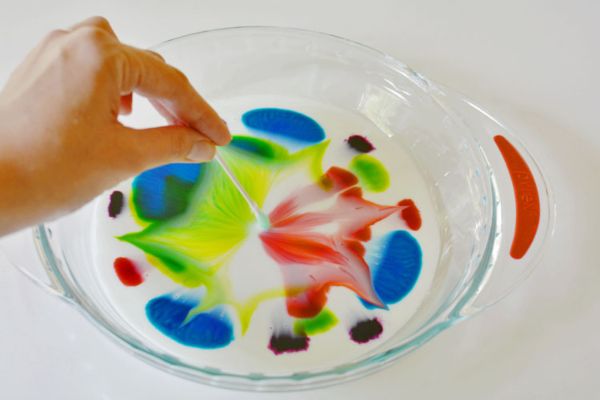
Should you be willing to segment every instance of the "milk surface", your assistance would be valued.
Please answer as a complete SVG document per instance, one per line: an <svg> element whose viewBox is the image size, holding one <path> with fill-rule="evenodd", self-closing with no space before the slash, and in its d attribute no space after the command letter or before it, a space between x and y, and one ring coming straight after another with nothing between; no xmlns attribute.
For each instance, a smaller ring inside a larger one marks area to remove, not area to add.
<svg viewBox="0 0 600 400"><path fill-rule="evenodd" d="M352 361L374 351L391 337L410 319L427 294L436 271L440 247L440 236L432 201L429 196L426 184L407 151L395 141L389 138L363 116L326 105L300 99L260 97L246 97L214 102L214 106L226 121L232 133L274 139L248 131L241 121L241 116L250 109L269 107L288 108L308 115L320 124L331 142L323 160L323 171L334 165L345 168L357 153L346 144L345 139L354 134L365 135L376 148L370 155L377 158L386 166L391 178L390 188L381 193L364 192L364 199L381 204L392 205L405 198L412 199L421 212L423 224L419 230L411 232L396 215L388 218L372 226L374 238L394 230L407 229L419 242L423 256L420 276L411 292L399 302L390 306L388 310L365 308L355 293L345 287L334 287L329 291L327 307L339 318L339 323L328 332L311 337L309 350L276 355L267 348L273 331L288 329L294 320L286 314L285 298L275 298L262 303L254 314L247 332L242 335L239 322L235 321L235 340L226 347L209 350L185 346L162 334L148 321L144 308L150 299L169 293L185 295L188 291L166 277L153 266L142 251L130 244L117 240L117 236L141 230L141 226L135 221L130 210L131 180L120 184L115 190L122 191L126 198L124 210L116 219L109 218L107 211L110 192L96 200L93 228L96 246L93 250L95 271L107 298L120 316L129 323L132 330L166 354L195 365L214 368L237 374L259 373L275 375L324 369ZM258 236L261 228L257 225L231 260L228 266L235 294L243 299L265 288L283 285L279 265L265 252ZM349 336L349 330L358 320L376 317L385 327L380 337L364 344L354 343ZM124 286L117 277L113 268L113 261L118 257L126 257L135 262L145 275L143 284L133 287ZM281 183L270 193L262 210L267 213L292 192L308 182L289 180ZM138 126L151 125L160 122L151 108L143 108L136 115ZM302 147L292 141L278 141L292 152Z"/></svg>

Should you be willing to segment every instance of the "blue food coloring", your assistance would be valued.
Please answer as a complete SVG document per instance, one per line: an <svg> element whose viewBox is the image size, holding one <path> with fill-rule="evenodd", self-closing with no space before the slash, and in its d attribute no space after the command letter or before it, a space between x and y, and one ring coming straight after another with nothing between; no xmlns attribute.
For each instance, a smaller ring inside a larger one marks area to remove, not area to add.
<svg viewBox="0 0 600 400"><path fill-rule="evenodd" d="M421 271L422 261L422 252L419 243L408 231L398 230L388 233L375 247L368 250L368 263L371 267L371 275L375 291L385 305L395 304L404 298L413 288L417 281ZM376 307L360 299L366 308L371 309Z"/></svg>
<svg viewBox="0 0 600 400"><path fill-rule="evenodd" d="M133 202L137 215L141 218L147 220L164 220L180 214L187 208L192 190L200 175L202 168L201 164L194 164L177 163L166 165L148 170L137 176L132 183L133 195Z"/></svg>
<svg viewBox="0 0 600 400"><path fill-rule="evenodd" d="M279 108L259 108L245 112L242 117L242 121L247 128L265 134L308 144L317 143L325 139L325 133L322 127L313 119L302 113L291 110Z"/></svg>
<svg viewBox="0 0 600 400"><path fill-rule="evenodd" d="M184 324L189 312L197 305L193 300L184 298L174 298L170 295L163 295L149 301L146 306L146 314L149 321L162 333L172 339L184 345L206 349L214 349L226 346L234 339L233 328L231 321L223 309L215 309L208 312L197 314Z"/></svg>

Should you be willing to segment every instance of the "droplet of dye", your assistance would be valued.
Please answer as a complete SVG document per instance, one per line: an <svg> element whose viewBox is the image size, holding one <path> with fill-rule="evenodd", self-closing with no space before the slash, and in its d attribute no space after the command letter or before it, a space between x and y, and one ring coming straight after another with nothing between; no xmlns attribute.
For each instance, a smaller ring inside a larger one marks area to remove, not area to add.
<svg viewBox="0 0 600 400"><path fill-rule="evenodd" d="M307 350L309 346L310 338L306 336L299 336L288 334L272 334L268 348L276 355L280 355L286 353L292 353Z"/></svg>
<svg viewBox="0 0 600 400"><path fill-rule="evenodd" d="M109 217L116 218L122 211L124 203L124 194L120 191L113 191L110 196L108 211Z"/></svg>
<svg viewBox="0 0 600 400"><path fill-rule="evenodd" d="M126 286L136 286L140 285L144 281L143 276L140 272L138 268L133 261L125 257L119 257L114 260L113 266L116 274L120 281Z"/></svg>
<svg viewBox="0 0 600 400"><path fill-rule="evenodd" d="M402 230L392 232L386 235L379 246L375 246L369 249L369 262L372 272L372 280L375 291L383 303L387 305L396 303L403 299L413 288L417 281L421 271L422 259L422 253L418 241L407 231ZM374 307L361 299L365 307L370 309Z"/></svg>
<svg viewBox="0 0 600 400"><path fill-rule="evenodd" d="M325 139L325 133L321 126L313 119L302 113L288 109L276 108L259 108L244 113L242 117L242 121L247 128L258 131L270 135L305 143L318 143Z"/></svg>
<svg viewBox="0 0 600 400"><path fill-rule="evenodd" d="M134 179L132 186L132 198L135 212L139 218L147 220L166 220L182 213L187 209L192 191L200 176L201 164L195 164L179 163L166 165L145 171Z"/></svg>
<svg viewBox="0 0 600 400"><path fill-rule="evenodd" d="M326 332L335 326L338 321L337 317L329 309L323 309L316 317L308 319L299 319L294 322L294 333L298 335L307 336L311 336Z"/></svg>
<svg viewBox="0 0 600 400"><path fill-rule="evenodd" d="M220 348L228 345L234 339L232 322L223 310L216 309L212 311L198 314L186 321L189 312L197 305L189 299L181 298L174 298L168 294L149 300L146 306L146 314L149 321L161 332L170 338L186 346L208 349Z"/></svg>
<svg viewBox="0 0 600 400"><path fill-rule="evenodd" d="M401 217L406 223L409 228L413 230L419 230L422 224L422 221L419 209L416 206L412 199L404 199L397 204L405 207L401 212Z"/></svg>
<svg viewBox="0 0 600 400"><path fill-rule="evenodd" d="M383 331L383 327L380 322L376 317L372 319L360 321L351 328L349 333L352 340L357 343L361 344L366 343L379 337Z"/></svg>
<svg viewBox="0 0 600 400"><path fill-rule="evenodd" d="M354 157L351 161L349 167L352 172L357 175L363 187L367 190L374 192L381 192L386 190L390 184L390 178L387 170L383 164L378 159L366 154L362 154Z"/></svg>
<svg viewBox="0 0 600 400"><path fill-rule="evenodd" d="M352 148L358 152L363 153L368 153L374 150L375 148L371 142L365 137L361 135L355 134L357 135L352 135L346 139L347 144Z"/></svg>

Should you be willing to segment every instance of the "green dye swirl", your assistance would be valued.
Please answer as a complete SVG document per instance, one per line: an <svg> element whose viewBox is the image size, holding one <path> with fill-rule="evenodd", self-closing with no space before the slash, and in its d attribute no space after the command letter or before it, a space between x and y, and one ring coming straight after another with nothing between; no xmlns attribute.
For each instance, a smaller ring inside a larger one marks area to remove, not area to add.
<svg viewBox="0 0 600 400"><path fill-rule="evenodd" d="M328 309L324 309L316 316L309 319L299 319L295 321L293 329L295 334L298 335L312 336L318 334L327 332L337 324L338 320L334 313Z"/></svg>
<svg viewBox="0 0 600 400"><path fill-rule="evenodd" d="M150 262L161 272L175 282L188 288L205 287L206 293L200 305L190 312L188 319L197 314L220 304L229 304L238 312L243 332L247 329L251 316L260 303L272 298L286 296L283 289L274 289L258 293L249 299L235 299L226 265L247 238L255 221L255 217L247 203L218 164L212 162L206 164L191 196L186 211L168 220L152 222L139 232L130 233L117 238L135 246L145 252ZM231 145L221 149L220 154L251 198L261 207L273 186L294 171L304 171L315 182L322 174L322 158L330 141L321 142L291 154L283 147L267 140L237 135Z"/></svg>
<svg viewBox="0 0 600 400"><path fill-rule="evenodd" d="M388 189L390 182L389 173L383 164L377 159L372 156L366 154L362 154L354 157L349 164L349 168L359 179L362 187L373 192L382 192Z"/></svg>

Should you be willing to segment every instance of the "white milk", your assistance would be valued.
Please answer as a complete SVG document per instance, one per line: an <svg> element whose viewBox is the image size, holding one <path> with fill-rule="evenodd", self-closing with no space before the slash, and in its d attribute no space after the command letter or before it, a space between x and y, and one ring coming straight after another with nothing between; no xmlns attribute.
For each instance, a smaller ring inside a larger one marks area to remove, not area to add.
<svg viewBox="0 0 600 400"><path fill-rule="evenodd" d="M392 205L405 198L412 198L420 210L423 221L420 231L409 231L420 243L423 255L421 274L413 290L400 302L390 306L389 310L366 310L353 292L345 288L334 287L330 291L327 307L335 313L339 320L338 324L328 332L311 337L309 349L305 351L275 355L268 349L272 329L285 329L287 317L274 319L273 314L286 315L284 299L271 300L261 304L254 315L247 333L242 337L236 313L230 312L235 325L235 341L222 349L206 350L184 346L163 335L147 321L144 308L150 299L171 292L181 292L181 288L154 268L147 260L143 252L132 245L116 240L115 236L141 230L140 226L133 220L129 207L131 181L125 182L116 188L126 195L124 211L115 219L109 218L107 212L110 192L97 200L94 222L97 246L94 250L94 265L107 297L115 309L131 326L133 330L153 343L164 352L191 364L216 368L233 373L289 374L295 372L319 370L352 361L376 350L410 319L425 297L435 274L439 254L440 240L433 205L422 177L406 150L390 139L364 117L325 105L291 99L254 97L215 102L215 106L234 134L249 134L241 122L241 115L248 110L265 107L287 108L304 113L314 119L322 126L331 142L324 159L323 171L334 165L346 168L352 157L358 153L348 147L344 139L353 134L365 135L377 148L370 154L382 161L390 173L391 185L384 193L363 192L365 199L381 204ZM255 291L257 286L281 284L279 268L263 249L259 239L251 235L237 254L233 257L231 266L233 285L237 294L242 297ZM126 287L118 279L113 269L113 260L118 257L128 257L145 270L145 282L136 287ZM364 344L358 344L350 340L348 331L357 320L376 317L383 323L384 331L379 338ZM406 229L396 214L373 226L373 237L398 229ZM287 194L299 187L299 183L287 181L277 190L278 196L270 195L263 209L267 213ZM136 110L138 126L162 123L150 109L142 106L142 110Z"/></svg>

